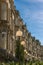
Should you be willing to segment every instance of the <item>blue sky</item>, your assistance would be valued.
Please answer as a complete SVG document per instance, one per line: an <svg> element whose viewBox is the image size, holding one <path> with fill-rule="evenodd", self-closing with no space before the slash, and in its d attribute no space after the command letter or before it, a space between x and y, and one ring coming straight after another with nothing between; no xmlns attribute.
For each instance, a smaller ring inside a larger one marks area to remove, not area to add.
<svg viewBox="0 0 43 65"><path fill-rule="evenodd" d="M27 28L29 31L30 33L31 31L31 35L36 37L37 40L38 38L43 46L43 0L14 0L15 5L17 10L19 10L20 14L24 21L25 24L26 22Z"/></svg>

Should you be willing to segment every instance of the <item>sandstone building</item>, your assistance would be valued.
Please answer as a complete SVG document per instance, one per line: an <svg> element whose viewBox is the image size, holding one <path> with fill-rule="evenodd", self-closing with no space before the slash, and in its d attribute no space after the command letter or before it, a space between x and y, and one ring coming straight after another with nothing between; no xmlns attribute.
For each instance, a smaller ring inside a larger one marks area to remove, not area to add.
<svg viewBox="0 0 43 65"><path fill-rule="evenodd" d="M16 35L16 32L19 30L21 30L23 34L22 33L22 37L20 37L21 42L22 41L25 41L25 45L24 46L28 53L27 55L26 53L26 58L30 59L31 61L33 58L36 59L41 60L43 58L43 54L41 51L42 55L40 55L40 50L43 51L43 48L41 46L40 41L35 39L35 37L32 37L30 32L28 32L28 31L25 24L23 23L23 19L21 18L18 10L16 10L16 8L14 4L14 0L0 0L0 48L5 49L8 53L12 53L13 56L15 56L16 40L17 39Z"/></svg>

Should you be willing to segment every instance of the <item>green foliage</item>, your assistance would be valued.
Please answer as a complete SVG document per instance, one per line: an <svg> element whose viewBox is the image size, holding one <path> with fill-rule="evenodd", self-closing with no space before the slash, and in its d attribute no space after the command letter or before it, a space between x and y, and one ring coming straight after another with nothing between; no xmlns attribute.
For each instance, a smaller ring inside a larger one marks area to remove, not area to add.
<svg viewBox="0 0 43 65"><path fill-rule="evenodd" d="M16 58L19 58L20 50L20 41L18 40L16 40L16 48L15 52Z"/></svg>
<svg viewBox="0 0 43 65"><path fill-rule="evenodd" d="M22 62L24 61L24 47L20 44L20 40L16 40L16 49L15 54L17 59Z"/></svg>
<svg viewBox="0 0 43 65"><path fill-rule="evenodd" d="M0 61L0 65L19 65L19 63L17 62L11 61L13 62L6 62L8 63L3 62L1 63ZM33 63L31 60L30 62L26 62L26 65L43 65L43 62L41 62L37 61ZM24 62L20 62L20 65L25 65L25 63Z"/></svg>
<svg viewBox="0 0 43 65"><path fill-rule="evenodd" d="M20 53L21 51L20 57L20 59L23 63L24 57L24 49L22 45L20 47Z"/></svg>

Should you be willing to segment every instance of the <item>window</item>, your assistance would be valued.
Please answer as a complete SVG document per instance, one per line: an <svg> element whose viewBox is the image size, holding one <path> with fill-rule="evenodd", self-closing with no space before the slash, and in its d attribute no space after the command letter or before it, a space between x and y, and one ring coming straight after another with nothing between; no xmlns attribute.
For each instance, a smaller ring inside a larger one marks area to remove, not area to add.
<svg viewBox="0 0 43 65"><path fill-rule="evenodd" d="M1 20L7 20L7 3L3 2L1 4Z"/></svg>
<svg viewBox="0 0 43 65"><path fill-rule="evenodd" d="M2 32L2 37L4 37L6 33L7 32Z"/></svg>

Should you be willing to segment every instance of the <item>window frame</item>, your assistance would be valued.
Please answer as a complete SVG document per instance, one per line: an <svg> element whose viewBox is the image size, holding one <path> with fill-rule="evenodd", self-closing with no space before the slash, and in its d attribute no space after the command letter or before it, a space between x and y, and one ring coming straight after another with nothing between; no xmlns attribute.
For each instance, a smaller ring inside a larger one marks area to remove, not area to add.
<svg viewBox="0 0 43 65"><path fill-rule="evenodd" d="M0 4L0 20L4 20L5 19L1 19L2 11L1 13L2 4L5 3L6 5L6 20L8 20L8 3L5 1L1 1Z"/></svg>

